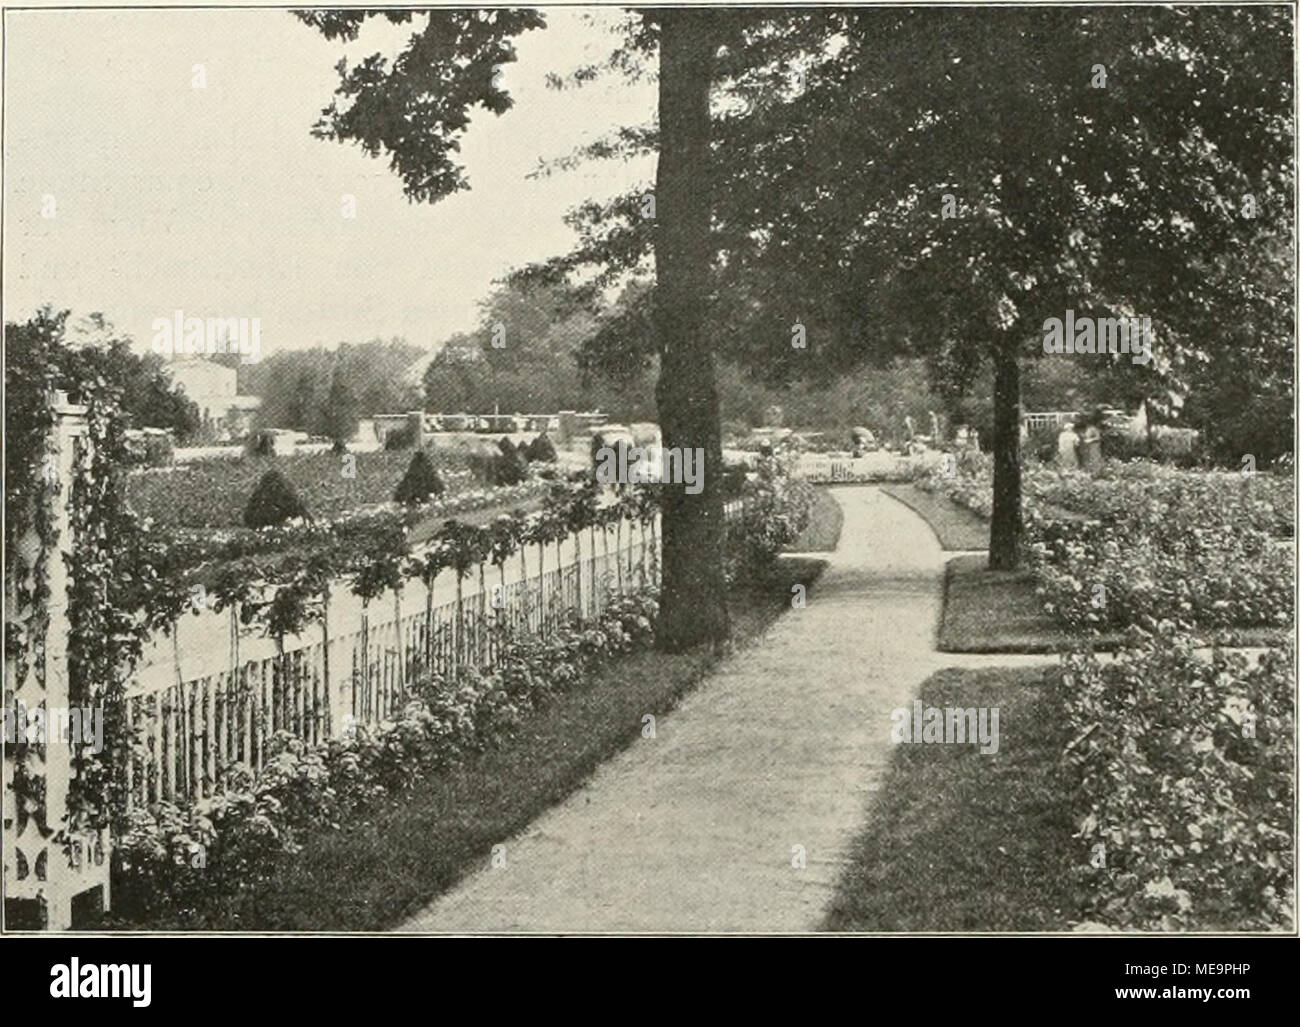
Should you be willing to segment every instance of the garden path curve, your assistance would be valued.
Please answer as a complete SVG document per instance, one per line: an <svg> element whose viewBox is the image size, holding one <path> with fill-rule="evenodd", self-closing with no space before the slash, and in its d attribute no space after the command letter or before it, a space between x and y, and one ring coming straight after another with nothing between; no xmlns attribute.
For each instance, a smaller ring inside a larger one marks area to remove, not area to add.
<svg viewBox="0 0 1300 1027"><path fill-rule="evenodd" d="M760 640L727 658L674 711L657 715L656 738L639 740L601 766L584 785L505 844L503 867L484 866L397 929L410 932L787 932L817 929L873 794L884 779L891 759L891 710L911 703L924 679L943 666L999 666L1052 663L1055 657L955 657L933 649L946 555L923 518L874 487L849 486L832 489L845 514L840 543L807 596L807 608L790 610ZM807 866L793 866L801 845Z"/></svg>

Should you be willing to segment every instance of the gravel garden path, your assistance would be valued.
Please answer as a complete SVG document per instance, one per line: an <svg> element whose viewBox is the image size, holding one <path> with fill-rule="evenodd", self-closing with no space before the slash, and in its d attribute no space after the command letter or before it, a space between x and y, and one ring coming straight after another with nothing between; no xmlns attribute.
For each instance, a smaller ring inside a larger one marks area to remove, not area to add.
<svg viewBox="0 0 1300 1027"><path fill-rule="evenodd" d="M890 711L910 704L923 680L942 667L1045 665L1055 656L955 656L934 650L945 555L923 518L874 487L834 488L845 514L841 541L820 578L807 594L807 605L780 618L763 640L731 656L673 711L645 710L656 717L656 738L640 740L601 767L584 786L513 838L503 838L495 858L397 929L410 932L797 932L814 930L821 923L851 842L863 824L868 802L885 777L892 754Z"/></svg>

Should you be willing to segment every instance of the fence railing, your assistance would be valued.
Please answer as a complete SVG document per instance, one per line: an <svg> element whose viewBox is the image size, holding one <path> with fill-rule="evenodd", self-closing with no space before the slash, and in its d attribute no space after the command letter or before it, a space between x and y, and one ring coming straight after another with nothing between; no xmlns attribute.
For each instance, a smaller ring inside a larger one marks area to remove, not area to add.
<svg viewBox="0 0 1300 1027"><path fill-rule="evenodd" d="M363 604L344 580L330 588L323 618L297 636L274 640L240 626L236 613L206 609L183 616L172 633L150 639L126 689L126 718L133 735L132 755L124 769L126 791L132 803L205 796L221 788L234 764L264 767L271 735L282 729L313 742L340 735L351 721L374 723L402 703L417 675L474 661L488 666L498 650L503 627L547 632L569 608L590 617L602 609L612 591L658 577L658 525L623 524L611 531L589 530L545 547L527 546L502 568L484 565L457 585L453 572L442 573L429 590L413 578L399 591ZM59 827L69 819L69 798L77 773L70 744L3 745L3 872L0 876L6 927L61 930L110 907L111 830ZM6 617L44 628L21 672L13 659L5 662L5 697L18 709L66 710L71 704L68 643L72 633L68 600L75 570L60 557L74 546L66 490L52 485L71 481L94 445L85 410L58 393L52 400L54 419L46 443L53 473L32 506L48 515L52 536L43 543L31 528L22 545L47 555L45 589L37 591L35 566L6 567ZM22 590L40 597L34 610L19 608ZM735 501L727 506L729 520L742 511Z"/></svg>
<svg viewBox="0 0 1300 1027"><path fill-rule="evenodd" d="M908 478L939 465L944 454L931 450L908 456L885 452L867 453L860 457L834 456L827 454L805 453L800 455L797 468L800 475L810 481L822 483L867 482Z"/></svg>
<svg viewBox="0 0 1300 1027"><path fill-rule="evenodd" d="M341 736L352 725L375 725L399 711L422 675L452 676L463 667L491 668L505 639L522 634L549 634L573 612L584 619L599 616L615 593L657 581L659 569L658 522L647 524L631 521L583 530L556 543L526 545L503 565L482 563L458 583L453 569L443 570L429 589L418 579L408 579L402 589L364 603L343 580L332 585L320 619L280 642L240 623L237 610L187 612L168 636L154 638L146 648L126 694L127 720L134 738L133 757L128 762L126 788L131 804L201 798L221 791L232 767L241 764L259 772L267 760L270 736L284 730L312 744ZM741 515L740 501L726 506L728 521Z"/></svg>
<svg viewBox="0 0 1300 1027"><path fill-rule="evenodd" d="M1079 415L1077 411L1052 411L1050 412L1027 412L1022 415L1022 424L1025 430L1032 431L1041 429L1061 427L1078 419Z"/></svg>

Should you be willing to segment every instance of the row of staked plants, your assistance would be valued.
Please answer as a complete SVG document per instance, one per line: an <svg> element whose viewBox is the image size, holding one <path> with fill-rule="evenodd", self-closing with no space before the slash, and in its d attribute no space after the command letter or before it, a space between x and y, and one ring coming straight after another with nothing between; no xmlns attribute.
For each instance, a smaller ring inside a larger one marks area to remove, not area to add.
<svg viewBox="0 0 1300 1027"><path fill-rule="evenodd" d="M6 387L6 566L12 585L4 647L17 681L43 680L49 620L51 565L61 558L68 568L68 683L70 704L105 710L104 748L73 745L74 775L69 792L64 836L120 825L128 807L125 767L137 744L126 718L125 690L150 638L172 633L180 617L206 609L231 609L245 628L263 631L281 643L323 613L332 583L344 578L364 600L400 586L413 575L430 579L445 565L464 575L488 553L501 562L524 542L553 543L580 525L607 524L633 513L644 522L651 517L657 499L645 489L625 492L613 506L601 506L577 483L542 483L552 491L543 511L531 517L510 514L483 528L448 520L418 561L412 554L409 529L424 514L415 505L326 522L289 523L224 538L219 533L178 541L170 531L156 531L130 508L125 479L131 460L121 402L126 385L94 348L74 349L63 344L66 313L45 312L7 334ZM23 817L46 815L37 751L23 743L12 749L16 801ZM65 481L55 443L59 393L80 410L87 429ZM53 508L66 503L70 521L69 552L56 552ZM497 494L496 501L523 496L520 486Z"/></svg>
<svg viewBox="0 0 1300 1027"><path fill-rule="evenodd" d="M343 579L366 601L416 578L430 581L445 567L454 568L458 582L486 561L501 565L526 542L546 546L587 527L620 528L628 518L652 527L658 507L657 485L619 489L613 502L601 502L588 482L552 482L542 511L528 517L517 511L480 527L450 519L417 555L409 537L419 507L384 510L326 522L286 523L231 537L176 539L171 532L156 532L130 508L123 478L131 463L120 406L123 386L92 350L74 350L62 344L65 315L47 311L7 337L6 556L15 596L6 625L6 654L20 678L43 675L51 561L63 558L70 572L68 662L70 702L105 709L105 745L99 753L75 745L64 835L111 828L118 841L121 895L146 909L161 890L145 882L180 869L179 853L195 854L174 828L179 817L202 833L203 824L222 825L222 841L204 847L210 869L219 860L221 869L201 880L235 882L257 872L270 845L282 857L296 846L293 826L309 815L283 797L307 785L297 772L243 770L246 789L233 787L241 768L226 768L226 787L204 812L163 807L130 810L124 770L137 745L126 719L125 689L149 639L200 608L229 609L245 628L262 630L281 643L322 614L333 583ZM545 637L509 639L492 667L456 667L455 680L437 680L428 667L408 717L337 741L336 785L357 768L356 784L322 800L346 805L394 779L487 743L535 702L582 677L592 660L650 641L653 631L654 593L618 598L593 625L565 621ZM51 441L59 418L54 401L59 392L81 407L88 427L86 444L78 449L70 480L60 480ZM42 815L44 789L35 775L35 755L21 744L13 749L15 800L26 815ZM55 553L52 508L65 495L71 522L71 552ZM310 768L325 756L285 737L282 753ZM395 755L414 733L438 744L414 761ZM195 894L184 882L174 881L178 902ZM388 751L395 769L385 771L377 749Z"/></svg>
<svg viewBox="0 0 1300 1027"><path fill-rule="evenodd" d="M211 904L257 886L298 856L315 831L337 829L383 800L415 788L431 774L442 773L487 748L508 743L525 716L585 681L598 664L653 645L658 590L651 585L615 594L598 615L584 622L567 610L546 634L504 633L490 666L469 662L440 673L429 665L422 668L399 714L372 727L350 722L341 736L313 746L285 731L272 736L266 761L257 773L242 765L224 769L225 787L216 795L185 804L163 802L131 810L113 849L115 914L129 921L201 926ZM613 503L602 506L590 481L554 486L545 515L527 528L525 519L504 517L483 528L457 524L421 561L408 562L407 574L435 573L443 566L455 567L458 575L487 560L500 564L525 541L551 541L581 529L635 518L651 521L657 508L656 485L622 489ZM729 533L735 575L757 575L807 524L812 491L790 475L787 463L767 460L745 487L746 513ZM364 577L374 588L393 587L397 579L376 569ZM761 516L747 516L750 501Z"/></svg>

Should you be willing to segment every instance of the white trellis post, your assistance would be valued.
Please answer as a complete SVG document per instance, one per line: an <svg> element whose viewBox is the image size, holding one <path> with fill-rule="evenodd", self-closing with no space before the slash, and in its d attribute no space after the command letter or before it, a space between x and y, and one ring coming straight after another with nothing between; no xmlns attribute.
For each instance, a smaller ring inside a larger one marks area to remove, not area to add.
<svg viewBox="0 0 1300 1027"><path fill-rule="evenodd" d="M49 443L51 480L40 501L49 505L54 539L44 559L48 583L46 634L42 651L30 651L26 675L19 681L12 661L6 663L5 688L9 720L18 739L28 726L26 717L18 724L16 714L44 708L46 720L44 756L36 745L27 746L20 769L16 747L6 742L3 766L3 895L6 928L60 930L72 927L74 900L86 904L90 913L108 909L110 901L110 840L107 829L65 838L69 790L75 774L72 745L58 737L54 712L70 708L68 669L68 576L63 554L71 549L68 503L75 466L89 440L85 408L68 404L65 394L56 393L53 408L57 419ZM17 580L6 580L7 616L42 622L38 611L15 609ZM19 544L29 554L28 565L38 564L40 543L34 526ZM21 769L27 780L22 798L15 793L15 777ZM42 659L41 674L34 662Z"/></svg>

